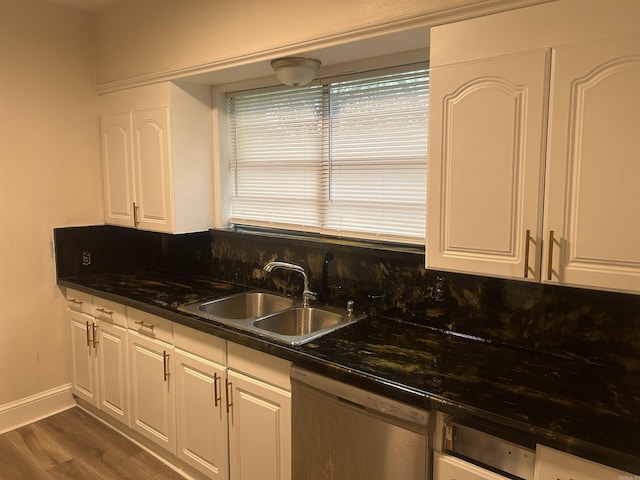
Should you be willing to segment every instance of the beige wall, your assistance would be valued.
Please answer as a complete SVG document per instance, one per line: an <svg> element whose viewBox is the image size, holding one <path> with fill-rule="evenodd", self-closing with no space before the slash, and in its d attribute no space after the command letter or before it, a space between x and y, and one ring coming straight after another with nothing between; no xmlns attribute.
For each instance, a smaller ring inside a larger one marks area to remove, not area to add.
<svg viewBox="0 0 640 480"><path fill-rule="evenodd" d="M330 37L395 21L410 19L429 13L434 14L451 7L482 3L482 0L347 0L225 0L221 1L199 0L130 0L114 4L98 13L97 21L98 49L97 84L104 84L218 62L285 47L295 48L301 43ZM377 52L365 52L365 56L375 56Z"/></svg>
<svg viewBox="0 0 640 480"><path fill-rule="evenodd" d="M91 16L63 7L41 3L37 0L0 0L0 160L0 406L70 382L69 333L63 296L56 284L51 242L53 226L103 223L97 106L97 97L94 91L94 31Z"/></svg>

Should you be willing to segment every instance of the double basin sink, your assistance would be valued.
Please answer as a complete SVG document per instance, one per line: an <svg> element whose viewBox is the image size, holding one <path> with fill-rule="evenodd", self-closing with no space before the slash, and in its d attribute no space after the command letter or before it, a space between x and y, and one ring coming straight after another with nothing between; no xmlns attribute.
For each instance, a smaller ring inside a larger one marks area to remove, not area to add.
<svg viewBox="0 0 640 480"><path fill-rule="evenodd" d="M296 345L304 343L362 319L364 315L326 306L318 307L310 306L304 307L292 298L263 291L250 291L221 298L185 305L181 310L240 329L249 331L289 345Z"/></svg>

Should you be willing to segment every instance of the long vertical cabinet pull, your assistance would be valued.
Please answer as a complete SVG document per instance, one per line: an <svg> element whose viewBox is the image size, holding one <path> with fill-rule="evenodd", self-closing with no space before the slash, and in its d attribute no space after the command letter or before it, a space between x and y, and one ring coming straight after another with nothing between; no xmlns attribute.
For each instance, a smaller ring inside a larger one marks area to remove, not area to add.
<svg viewBox="0 0 640 480"><path fill-rule="evenodd" d="M94 350L98 349L97 348L97 343L98 343L96 339L96 333L98 329L98 327L95 322L92 322L92 342Z"/></svg>
<svg viewBox="0 0 640 480"><path fill-rule="evenodd" d="M221 393L218 387L218 384L221 379L221 377L216 373L214 373L214 407L218 407L218 406L222 399Z"/></svg>
<svg viewBox="0 0 640 480"><path fill-rule="evenodd" d="M167 351L163 351L163 369L164 381L167 382L170 374L168 371L167 362L169 355L165 352Z"/></svg>
<svg viewBox="0 0 640 480"><path fill-rule="evenodd" d="M549 246L547 271L547 280L551 281L552 279L553 260L554 236L554 231L550 229L549 236Z"/></svg>
<svg viewBox="0 0 640 480"><path fill-rule="evenodd" d="M86 321L86 339L87 347L91 348L91 342L90 335L89 331L90 331L89 321Z"/></svg>
<svg viewBox="0 0 640 480"><path fill-rule="evenodd" d="M233 390L232 383L227 380L226 381L226 387L227 404L226 406L227 412L228 414L233 406Z"/></svg>
<svg viewBox="0 0 640 480"><path fill-rule="evenodd" d="M531 230L527 228L525 236L525 244L524 261L525 259L524 266L524 277L525 279L529 277L529 260L530 248L531 234Z"/></svg>
<svg viewBox="0 0 640 480"><path fill-rule="evenodd" d="M133 213L134 227L136 227L139 225L138 212L138 207L134 201L133 203Z"/></svg>

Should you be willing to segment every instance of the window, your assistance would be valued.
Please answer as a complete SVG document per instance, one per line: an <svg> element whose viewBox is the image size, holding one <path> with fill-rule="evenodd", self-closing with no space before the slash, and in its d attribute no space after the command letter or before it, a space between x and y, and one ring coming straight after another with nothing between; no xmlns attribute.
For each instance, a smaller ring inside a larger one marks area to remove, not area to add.
<svg viewBox="0 0 640 480"><path fill-rule="evenodd" d="M227 106L230 122L231 222L235 224L268 227L383 241L423 244L425 235L428 90L428 70L415 67L411 69L380 71L356 78L340 77L323 81L319 84L295 89L239 92L228 95Z"/></svg>

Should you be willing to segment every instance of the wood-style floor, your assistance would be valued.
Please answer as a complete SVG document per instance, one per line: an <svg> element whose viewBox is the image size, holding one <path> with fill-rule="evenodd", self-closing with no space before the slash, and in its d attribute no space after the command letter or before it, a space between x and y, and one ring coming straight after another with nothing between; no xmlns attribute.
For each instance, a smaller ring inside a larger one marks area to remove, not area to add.
<svg viewBox="0 0 640 480"><path fill-rule="evenodd" d="M185 480L181 476L141 448L126 438L77 407L37 422L0 435L0 480L49 480L53 479L94 480L126 479L137 480Z"/></svg>

